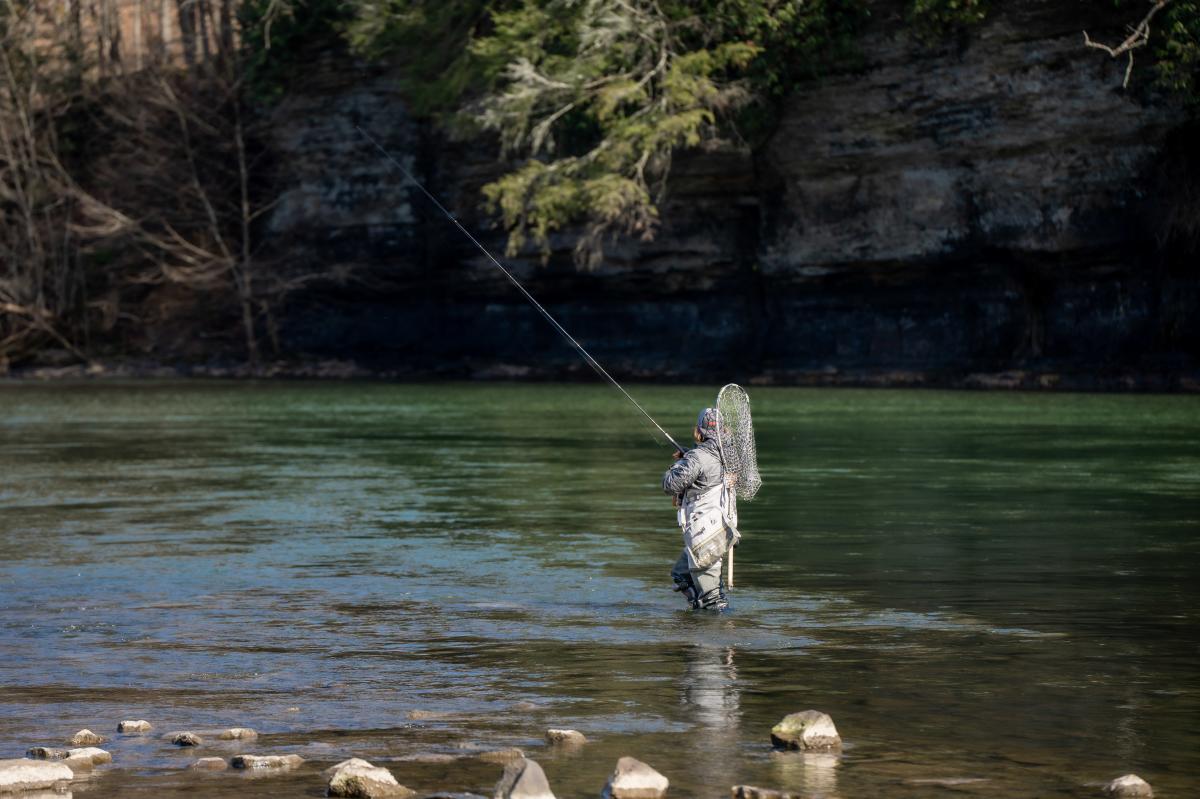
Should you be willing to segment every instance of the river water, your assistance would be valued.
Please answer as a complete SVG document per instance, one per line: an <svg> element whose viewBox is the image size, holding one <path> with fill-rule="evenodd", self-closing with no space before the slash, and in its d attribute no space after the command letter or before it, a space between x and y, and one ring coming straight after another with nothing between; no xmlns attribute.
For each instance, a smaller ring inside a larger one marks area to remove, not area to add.
<svg viewBox="0 0 1200 799"><path fill-rule="evenodd" d="M817 797L1095 797L1100 783L1136 771L1165 799L1200 795L1200 405L1195 397L752 389L764 489L743 508L732 613L687 613L666 574L681 546L670 505L657 486L670 457L616 392L599 386L135 383L0 385L0 757L20 757L30 745L58 745L83 726L104 734L116 763L72 787L77 796L321 796L320 769L353 754L383 765L416 791L491 791L501 768L472 755L513 745L541 763L559 797L596 796L619 756L634 755L670 777L672 797L727 797L732 784L752 784ZM773 753L768 730L787 713L812 708L830 713L846 743L840 757ZM716 388L639 386L632 391L681 440ZM197 755L299 753L309 761L296 772L263 778L184 771ZM181 750L160 739L161 732L253 726L258 741ZM592 740L580 751L553 749L541 740L547 727L576 727ZM116 736L117 721L144 718L156 725L153 735Z"/></svg>

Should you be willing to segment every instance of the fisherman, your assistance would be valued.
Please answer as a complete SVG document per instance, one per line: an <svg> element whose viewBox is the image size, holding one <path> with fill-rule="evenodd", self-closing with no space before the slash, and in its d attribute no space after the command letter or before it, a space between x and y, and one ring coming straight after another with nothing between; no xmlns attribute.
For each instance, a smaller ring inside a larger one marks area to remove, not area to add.
<svg viewBox="0 0 1200 799"><path fill-rule="evenodd" d="M724 470L717 435L719 416L716 408L705 408L699 414L693 436L697 446L686 453L675 451L676 462L663 476L663 491L674 498L679 524L683 531L684 548L671 573L676 591L680 591L693 609L725 610L728 606L722 576L723 557L730 546L736 547L741 538L736 528L736 511L732 492Z"/></svg>

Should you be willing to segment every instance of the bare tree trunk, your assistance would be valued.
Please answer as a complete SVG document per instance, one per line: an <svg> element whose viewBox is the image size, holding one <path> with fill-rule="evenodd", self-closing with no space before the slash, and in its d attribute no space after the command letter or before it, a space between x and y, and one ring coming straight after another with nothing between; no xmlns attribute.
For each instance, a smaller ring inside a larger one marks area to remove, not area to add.
<svg viewBox="0 0 1200 799"><path fill-rule="evenodd" d="M228 58L232 58L234 50L234 43L233 20L232 0L218 0L220 3L220 47L223 54Z"/></svg>
<svg viewBox="0 0 1200 799"><path fill-rule="evenodd" d="M234 274L239 276L238 285L242 311L243 326L245 330L248 357L253 366L259 363L259 354L254 322L254 277L251 244L251 227L252 215L249 196L249 173L247 165L245 141L242 119L240 98L234 91L233 106L235 123L234 137L238 166L240 205L240 224L241 244L240 263Z"/></svg>
<svg viewBox="0 0 1200 799"><path fill-rule="evenodd" d="M170 22L171 16L170 10L172 6L172 0L160 0L159 5L159 33L160 37L158 57L159 55L159 63L166 63L170 58L171 26Z"/></svg>
<svg viewBox="0 0 1200 799"><path fill-rule="evenodd" d="M190 67L196 64L196 43L195 0L177 0L178 22L185 64Z"/></svg>
<svg viewBox="0 0 1200 799"><path fill-rule="evenodd" d="M144 35L143 34L143 0L133 0L134 12L134 20L133 31L134 39L135 69L140 72L143 68Z"/></svg>
<svg viewBox="0 0 1200 799"><path fill-rule="evenodd" d="M203 62L207 63L211 57L210 37L209 30L210 7L207 0L194 0L196 9L196 15L198 22L198 36L200 43L203 56Z"/></svg>

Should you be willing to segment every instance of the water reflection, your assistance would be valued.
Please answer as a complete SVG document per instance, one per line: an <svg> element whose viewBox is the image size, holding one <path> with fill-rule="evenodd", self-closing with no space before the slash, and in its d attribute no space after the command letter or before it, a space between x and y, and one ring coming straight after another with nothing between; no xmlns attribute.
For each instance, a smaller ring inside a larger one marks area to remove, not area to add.
<svg viewBox="0 0 1200 799"><path fill-rule="evenodd" d="M712 786L716 791L735 769L739 752L733 744L740 740L741 704L734 647L698 644L688 654L681 686L681 701L693 725L689 737L690 749L700 754L693 761L692 783Z"/></svg>
<svg viewBox="0 0 1200 799"><path fill-rule="evenodd" d="M841 763L840 753L818 752L780 752L772 753L773 770L779 785L789 792L799 793L807 799L839 799L838 789L838 769Z"/></svg>

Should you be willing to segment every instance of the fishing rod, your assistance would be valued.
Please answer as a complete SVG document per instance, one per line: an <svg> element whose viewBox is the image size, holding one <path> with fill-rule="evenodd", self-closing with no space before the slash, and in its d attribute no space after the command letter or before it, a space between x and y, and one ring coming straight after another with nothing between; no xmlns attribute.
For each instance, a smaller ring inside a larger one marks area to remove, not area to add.
<svg viewBox="0 0 1200 799"><path fill-rule="evenodd" d="M609 382L629 400L680 453L685 453L684 448L660 425L651 416L555 318L545 309L508 269L503 266L454 216L395 158L361 127L355 124L355 129L365 138L440 210L507 278L560 334L576 349L592 369Z"/></svg>

